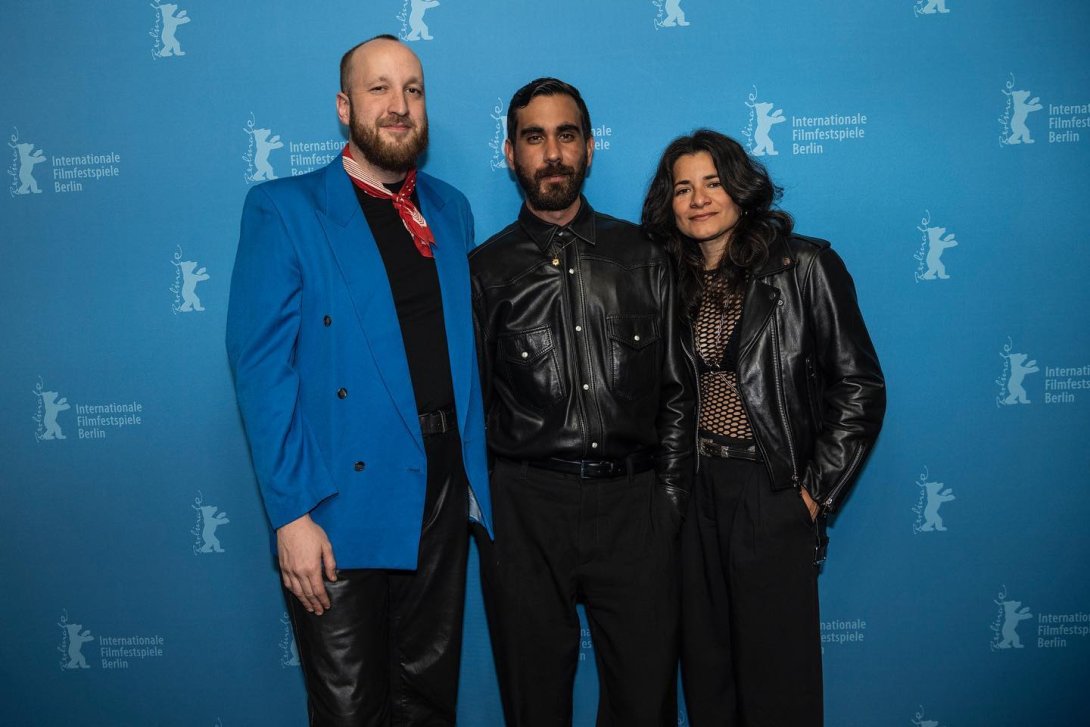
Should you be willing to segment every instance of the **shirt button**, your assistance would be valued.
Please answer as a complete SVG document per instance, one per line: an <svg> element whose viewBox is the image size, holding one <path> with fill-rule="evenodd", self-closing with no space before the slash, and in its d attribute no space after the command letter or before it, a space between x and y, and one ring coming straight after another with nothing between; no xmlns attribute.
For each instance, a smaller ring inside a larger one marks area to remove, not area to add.
<svg viewBox="0 0 1090 727"><path fill-rule="evenodd" d="M582 386L583 390L589 390L589 384L583 384Z"/></svg>
<svg viewBox="0 0 1090 727"><path fill-rule="evenodd" d="M362 472L365 468L365 463L362 461L357 461L354 465L354 470L357 472Z"/></svg>
<svg viewBox="0 0 1090 727"><path fill-rule="evenodd" d="M574 268L569 268L568 270L569 274L574 274Z"/></svg>
<svg viewBox="0 0 1090 727"><path fill-rule="evenodd" d="M528 352L523 351L520 355L523 359L528 358L529 355Z"/></svg>
<svg viewBox="0 0 1090 727"><path fill-rule="evenodd" d="M581 332L582 331L582 327L580 325L576 325L575 327L575 331L577 332Z"/></svg>
<svg viewBox="0 0 1090 727"><path fill-rule="evenodd" d="M332 321L332 320L331 316L327 315L326 314L323 318L323 324L327 327L331 325Z"/></svg>
<svg viewBox="0 0 1090 727"><path fill-rule="evenodd" d="M638 342L640 340L640 336L638 335L634 335L633 339Z"/></svg>
<svg viewBox="0 0 1090 727"><path fill-rule="evenodd" d="M598 447L598 443L596 442L592 442L591 444L591 448L594 449L595 449Z"/></svg>
<svg viewBox="0 0 1090 727"><path fill-rule="evenodd" d="M340 399L345 399L348 394L347 389L343 387L337 390L337 397Z"/></svg>

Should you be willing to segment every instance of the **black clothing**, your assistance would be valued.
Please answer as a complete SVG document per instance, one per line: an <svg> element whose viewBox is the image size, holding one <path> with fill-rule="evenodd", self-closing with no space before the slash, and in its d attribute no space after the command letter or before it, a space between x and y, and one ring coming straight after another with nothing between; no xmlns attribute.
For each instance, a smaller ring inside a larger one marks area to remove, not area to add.
<svg viewBox="0 0 1090 727"><path fill-rule="evenodd" d="M666 251L643 236L635 225L595 212L583 197L576 218L564 228L548 224L523 207L517 220L470 253L475 314L480 340L480 359L490 452L514 460L540 460L554 457L570 460L619 460L638 452L654 453L660 486L682 513L694 463L694 399L692 363L683 352L674 280Z"/></svg>
<svg viewBox="0 0 1090 727"><path fill-rule="evenodd" d="M373 569L339 570L336 582L325 581L332 607L320 616L308 612L295 596L284 589L307 689L310 727L404 727L454 725L461 648L467 555L467 482L461 458L461 442L456 429L424 438L428 476L418 567L413 571Z"/></svg>
<svg viewBox="0 0 1090 727"><path fill-rule="evenodd" d="M495 522L495 543L480 542L482 582L507 727L569 725L580 642L577 601L585 604L599 676L599 727L676 726L677 590L677 532L685 512L695 460L694 363L681 344L689 329L679 317L672 270L667 254L628 223L594 212L583 198L577 216L565 228L545 223L523 207L518 220L469 254L489 445L496 464L491 482Z"/></svg>
<svg viewBox="0 0 1090 727"><path fill-rule="evenodd" d="M499 458L495 466L491 489L496 528L494 544L486 536L478 537L482 582L507 727L555 727L571 724L573 686L581 642L576 602L584 602L599 678L598 727L672 727L677 724L676 675L678 646L677 517L655 484L656 476L652 471L606 479L590 479L548 471Z"/></svg>
<svg viewBox="0 0 1090 727"><path fill-rule="evenodd" d="M372 197L357 186L352 185L385 265L400 326L418 412L423 413L453 406L454 397L439 281L434 258L427 258L420 254L396 209L390 200ZM395 194L400 190L403 182L384 185ZM419 208L416 189L411 196L412 202Z"/></svg>
<svg viewBox="0 0 1090 727"><path fill-rule="evenodd" d="M855 479L881 428L886 399L883 374L857 304L854 283L838 255L822 240L796 235L774 243L764 266L749 277L743 306L736 379L756 442L763 456L773 490L803 486L827 513L839 506Z"/></svg>
<svg viewBox="0 0 1090 727"><path fill-rule="evenodd" d="M823 716L822 672L815 549L824 535L824 517L812 522L808 509L796 489L771 489L766 468L752 460L701 456L689 514L681 528L682 626L682 673L689 721L695 727L821 727Z"/></svg>

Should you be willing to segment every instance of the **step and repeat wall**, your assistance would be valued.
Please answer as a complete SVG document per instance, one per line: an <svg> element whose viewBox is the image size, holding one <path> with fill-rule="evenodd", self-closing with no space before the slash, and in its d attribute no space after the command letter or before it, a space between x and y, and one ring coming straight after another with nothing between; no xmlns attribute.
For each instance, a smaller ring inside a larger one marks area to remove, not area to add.
<svg viewBox="0 0 1090 727"><path fill-rule="evenodd" d="M15 725L297 725L305 723L305 694L223 349L225 316L242 200L255 183L312 171L335 157L346 139L333 108L341 53L378 32L398 35L421 57L427 78L432 143L423 168L463 189L474 207L479 241L515 218L521 197L502 155L508 99L534 76L555 75L580 87L590 108L597 152L585 192L596 209L635 220L658 154L674 136L705 125L732 135L768 166L801 233L827 238L848 263L888 379L889 409L884 432L854 493L832 525L830 556L820 580L829 725L1082 725L1090 715L1084 692L1090 676L1090 475L1090 345L1085 242L1090 221L1090 9L1084 2L996 0L598 0L462 0L85 2L10 0L0 7L0 35L7 60L0 75L7 194L0 195L3 262L0 377L3 574L0 723ZM473 555L459 712L463 725L502 724ZM584 630L573 724L593 725L596 700L593 646Z"/></svg>

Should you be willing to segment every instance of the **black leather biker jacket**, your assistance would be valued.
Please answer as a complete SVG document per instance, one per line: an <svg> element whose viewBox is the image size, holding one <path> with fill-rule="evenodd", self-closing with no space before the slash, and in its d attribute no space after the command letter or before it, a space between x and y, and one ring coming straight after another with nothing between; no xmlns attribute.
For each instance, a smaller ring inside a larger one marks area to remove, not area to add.
<svg viewBox="0 0 1090 727"><path fill-rule="evenodd" d="M886 402L884 377L857 303L854 284L841 259L824 240L795 235L772 245L767 262L748 279L742 318L736 380L754 436L764 458L774 489L803 486L827 513L837 508L853 483L881 428Z"/></svg>
<svg viewBox="0 0 1090 727"><path fill-rule="evenodd" d="M619 460L638 453L653 453L662 490L682 513L695 464L695 385L691 363L681 345L689 329L679 314L672 264L667 254L630 223L597 213L583 198L576 219L563 228L545 222L523 207L517 220L471 252L470 259L489 445L492 454L516 460Z"/></svg>

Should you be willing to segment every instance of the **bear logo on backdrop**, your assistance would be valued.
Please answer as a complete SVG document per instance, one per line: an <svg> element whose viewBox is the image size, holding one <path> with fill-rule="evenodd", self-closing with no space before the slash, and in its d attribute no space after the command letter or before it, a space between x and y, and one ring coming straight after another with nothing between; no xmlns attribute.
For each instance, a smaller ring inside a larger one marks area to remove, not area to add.
<svg viewBox="0 0 1090 727"><path fill-rule="evenodd" d="M747 141L746 145L753 156L773 156L778 155L771 137L772 126L786 121L782 109L774 109L775 103L759 100L757 88L754 84L752 92L748 96L745 104L750 110L747 126L741 131Z"/></svg>
<svg viewBox="0 0 1090 727"><path fill-rule="evenodd" d="M243 158L247 165L245 175L246 183L251 183L278 179L270 161L271 152L284 146L279 135L273 134L269 128L258 128L256 122L255 117L252 112L243 131L248 137L247 151Z"/></svg>
<svg viewBox="0 0 1090 727"><path fill-rule="evenodd" d="M81 624L70 623L66 609L62 614L58 623L61 630L61 641L58 650L61 654L60 663L61 670L68 670L89 669L90 666L82 652L82 647L87 643L94 640L94 635Z"/></svg>
<svg viewBox="0 0 1090 727"><path fill-rule="evenodd" d="M927 15L946 14L950 12L946 5L946 0L914 0L913 11L915 16Z"/></svg>
<svg viewBox="0 0 1090 727"><path fill-rule="evenodd" d="M396 17L401 22L400 39L406 41L434 40L429 31L429 27L424 21L424 16L427 10L436 7L440 4L438 0L404 0L400 13Z"/></svg>
<svg viewBox="0 0 1090 727"><path fill-rule="evenodd" d="M43 381L40 376L32 392L38 400L35 413L32 418L36 424L35 431L35 441L67 439L58 420L59 413L72 409L66 397L60 396L58 392L45 390Z"/></svg>
<svg viewBox="0 0 1090 727"><path fill-rule="evenodd" d="M919 246L914 256L917 264L914 276L916 282L949 279L945 265L942 259L943 252L949 248L957 246L958 242L953 232L947 232L947 228L931 224L932 220L930 212L926 211L917 228L921 233Z"/></svg>
<svg viewBox="0 0 1090 727"><path fill-rule="evenodd" d="M941 727L940 721L926 718L924 707L921 705L910 722L918 727Z"/></svg>
<svg viewBox="0 0 1090 727"><path fill-rule="evenodd" d="M1036 361L1024 353L1015 352L1012 339L1008 337L1007 343L1003 346L999 355L1003 362L1001 374L996 380L999 390L995 400L998 407L1026 404L1031 403L1024 385L1026 376L1040 371Z"/></svg>
<svg viewBox="0 0 1090 727"><path fill-rule="evenodd" d="M1000 145L1005 146L1035 143L1028 122L1030 114L1042 110L1043 107L1038 96L1032 96L1031 91L1016 88L1015 75L1011 73L1001 93L1006 97L1003 112L999 119L1002 130L1000 134Z"/></svg>
<svg viewBox="0 0 1090 727"><path fill-rule="evenodd" d="M183 260L184 254L179 244L173 254L171 262L175 269L174 281L170 287L172 298L171 307L173 314L205 311L196 292L197 283L211 279L205 267L199 267L197 262L190 260Z"/></svg>
<svg viewBox="0 0 1090 727"><path fill-rule="evenodd" d="M12 161L8 171L12 179L9 191L12 197L18 195L39 194L41 191L34 176L35 167L47 160L42 149L36 147L33 143L21 141L18 130L14 128L10 136L8 145L12 150Z"/></svg>
<svg viewBox="0 0 1090 727"><path fill-rule="evenodd" d="M279 644L281 651L281 655L280 664L282 668L299 667L300 663L297 645L294 636L289 615L285 611L281 618L281 638Z"/></svg>
<svg viewBox="0 0 1090 727"><path fill-rule="evenodd" d="M993 601L997 606L997 610L991 626L993 637L991 643L991 650L1022 649L1023 645L1017 630L1020 623L1033 617L1029 607L1023 605L1021 601L1009 599L1007 589L1003 586Z"/></svg>
<svg viewBox="0 0 1090 727"><path fill-rule="evenodd" d="M149 33L154 40L152 53L154 59L185 55L176 34L178 27L192 21L186 10L179 10L178 5L174 3L162 3L157 1L150 4L156 11L155 21L152 29Z"/></svg>
<svg viewBox="0 0 1090 727"><path fill-rule="evenodd" d="M216 532L219 527L230 523L226 512L219 512L217 506L204 504L203 495L199 490L191 507L196 513L196 524L190 532L196 538L192 548L194 555L225 552Z"/></svg>
<svg viewBox="0 0 1090 727"><path fill-rule="evenodd" d="M504 144L507 139L506 128L506 115L502 99L497 98L497 103L492 107L490 115L494 124L494 130L489 145L491 152L489 164L492 171L508 168L504 152Z"/></svg>
<svg viewBox="0 0 1090 727"><path fill-rule="evenodd" d="M931 481L927 467L924 467L916 482L919 493L916 505L911 510L917 515L912 529L914 534L925 532L941 532L947 530L938 509L945 503L956 499L951 488L946 488L944 483Z"/></svg>
<svg viewBox="0 0 1090 727"><path fill-rule="evenodd" d="M664 28L685 27L690 25L686 18L685 12L681 7L681 0L652 0L652 4L656 7L656 16L654 20L654 26L656 30Z"/></svg>

